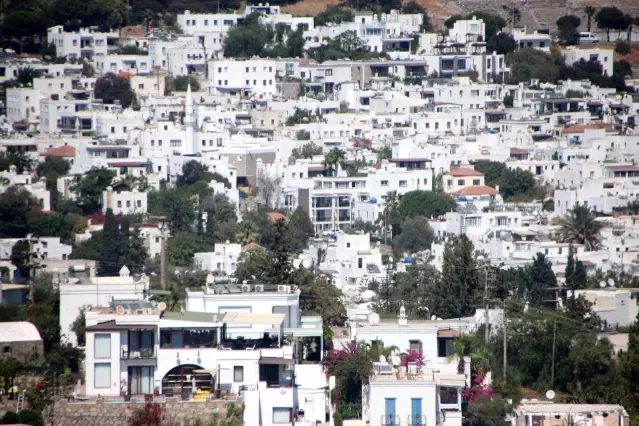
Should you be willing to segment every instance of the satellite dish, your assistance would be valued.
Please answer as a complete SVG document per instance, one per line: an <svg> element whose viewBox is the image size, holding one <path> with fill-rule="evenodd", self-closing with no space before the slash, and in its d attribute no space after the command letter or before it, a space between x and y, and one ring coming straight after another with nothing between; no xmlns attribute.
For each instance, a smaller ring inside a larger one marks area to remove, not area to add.
<svg viewBox="0 0 639 426"><path fill-rule="evenodd" d="M373 313L370 314L368 318L369 324L374 325L372 326L379 324L379 320L380 320L379 314L373 312Z"/></svg>
<svg viewBox="0 0 639 426"><path fill-rule="evenodd" d="M437 319L436 315L432 315L430 319L432 321L438 320Z"/></svg>
<svg viewBox="0 0 639 426"><path fill-rule="evenodd" d="M554 399L555 395L555 392L552 390L548 390L545 395L547 399L551 400Z"/></svg>
<svg viewBox="0 0 639 426"><path fill-rule="evenodd" d="M142 278L141 275L137 273L132 275L132 278L134 282L139 282L141 279Z"/></svg>
<svg viewBox="0 0 639 426"><path fill-rule="evenodd" d="M605 281L600 281L599 285L600 285L601 288L605 288L607 285Z"/></svg>
<svg viewBox="0 0 639 426"><path fill-rule="evenodd" d="M399 356L395 355L394 354L391 358L391 362L393 366L398 367L401 365L401 360Z"/></svg>
<svg viewBox="0 0 639 426"><path fill-rule="evenodd" d="M157 305L157 310L160 312L162 312L166 310L167 308L167 306L165 302L159 302Z"/></svg>
<svg viewBox="0 0 639 426"><path fill-rule="evenodd" d="M387 363L385 362L387 361L385 356L384 355L380 355L379 358L379 362L383 363Z"/></svg>
<svg viewBox="0 0 639 426"><path fill-rule="evenodd" d="M213 274L209 273L206 278L206 284L209 285L214 283L215 282L215 278L214 278Z"/></svg>
<svg viewBox="0 0 639 426"><path fill-rule="evenodd" d="M615 281L611 278L609 279L608 280L608 285L611 287L615 287Z"/></svg>

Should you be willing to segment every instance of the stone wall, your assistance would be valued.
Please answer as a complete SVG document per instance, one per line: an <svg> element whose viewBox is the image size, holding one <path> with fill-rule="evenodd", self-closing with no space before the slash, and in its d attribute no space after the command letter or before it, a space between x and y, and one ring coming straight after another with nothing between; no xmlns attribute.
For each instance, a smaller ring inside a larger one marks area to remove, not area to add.
<svg viewBox="0 0 639 426"><path fill-rule="evenodd" d="M97 401L69 402L65 399L56 402L52 409L45 415L45 422L47 426L128 426L128 420L135 411L145 406L145 402L141 400L127 402L117 401ZM180 401L176 398L171 397L155 400L165 408L163 425L174 426L192 425L198 418L203 421L212 420L216 414L221 417L225 415L229 404L234 403L238 405L242 404L241 399L232 401L226 400L198 401Z"/></svg>

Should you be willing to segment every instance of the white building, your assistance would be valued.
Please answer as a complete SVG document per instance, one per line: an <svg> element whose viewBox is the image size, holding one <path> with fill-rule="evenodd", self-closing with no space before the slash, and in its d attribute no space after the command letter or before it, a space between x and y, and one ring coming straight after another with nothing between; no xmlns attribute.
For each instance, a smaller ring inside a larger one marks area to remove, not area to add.
<svg viewBox="0 0 639 426"><path fill-rule="evenodd" d="M196 391L208 391L213 398L221 398L228 394L242 395L244 406L244 423L253 425L292 424L294 413L304 410L304 421L312 424L325 421L327 380L322 371L321 360L322 327L320 318L308 317L295 323L293 328L284 327L286 313L235 312L217 313L185 311L181 312L168 312L163 305L140 301L116 301L99 308L93 308L87 312L86 386L88 395L106 395L114 397L122 394L137 395L156 392L166 396L179 395L187 399L193 397ZM310 339L321 343L309 351L294 352L294 347L301 348L301 339ZM269 293L257 293L250 303L269 298ZM307 361L304 365L296 365L296 359Z"/></svg>
<svg viewBox="0 0 639 426"><path fill-rule="evenodd" d="M47 31L47 42L56 46L56 57L74 58L78 59L83 58L90 60L96 60L107 55L119 52L119 35L117 31L103 33L94 31L90 29L83 29L73 32L65 32L62 25L50 27Z"/></svg>
<svg viewBox="0 0 639 426"><path fill-rule="evenodd" d="M145 191L140 192L136 187L131 190L125 187L123 191L119 189L120 185L115 184L108 187L106 191L103 191L102 211L105 212L110 208L116 215L120 214L124 215L146 213L148 205L148 193Z"/></svg>
<svg viewBox="0 0 639 426"><path fill-rule="evenodd" d="M277 64L276 60L253 58L248 60L226 59L218 59L210 61L208 65L209 69L209 73L210 87L213 93L220 94L228 94L235 95L240 94L247 97L251 95L256 95L260 98L265 97L269 97L277 93L276 78L276 70Z"/></svg>
<svg viewBox="0 0 639 426"><path fill-rule="evenodd" d="M215 244L214 251L210 252L194 253L194 262L201 270L214 272L220 272L227 276L231 276L234 274L237 264L238 259L242 251L242 248L240 244L232 243L226 242L228 243L219 243Z"/></svg>

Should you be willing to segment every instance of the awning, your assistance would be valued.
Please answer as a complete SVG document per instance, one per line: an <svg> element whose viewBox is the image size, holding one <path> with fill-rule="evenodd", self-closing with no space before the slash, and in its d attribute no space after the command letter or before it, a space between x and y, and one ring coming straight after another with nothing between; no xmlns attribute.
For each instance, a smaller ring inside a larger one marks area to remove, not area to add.
<svg viewBox="0 0 639 426"><path fill-rule="evenodd" d="M216 375L217 373L217 369L196 369L198 370L193 370L193 373L202 374L207 374Z"/></svg>
<svg viewBox="0 0 639 426"><path fill-rule="evenodd" d="M259 360L258 364L262 365L266 364L273 365L290 365L295 364L295 360L291 359L276 358L268 357L264 357Z"/></svg>
<svg viewBox="0 0 639 426"><path fill-rule="evenodd" d="M232 312L224 314L223 322L227 324L237 324L250 325L254 324L271 325L281 326L285 318L285 314L262 314L254 313Z"/></svg>
<svg viewBox="0 0 639 426"><path fill-rule="evenodd" d="M452 338L460 336L461 333L459 331L451 329L441 329L443 330L438 330L438 337L447 338Z"/></svg>

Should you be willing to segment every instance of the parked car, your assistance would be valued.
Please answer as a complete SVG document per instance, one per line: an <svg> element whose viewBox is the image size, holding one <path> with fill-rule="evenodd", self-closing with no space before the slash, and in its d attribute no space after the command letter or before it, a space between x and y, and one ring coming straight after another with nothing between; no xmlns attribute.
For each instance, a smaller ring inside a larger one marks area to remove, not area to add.
<svg viewBox="0 0 639 426"><path fill-rule="evenodd" d="M589 32L580 32L579 35L579 43L581 44L598 43L599 39Z"/></svg>

